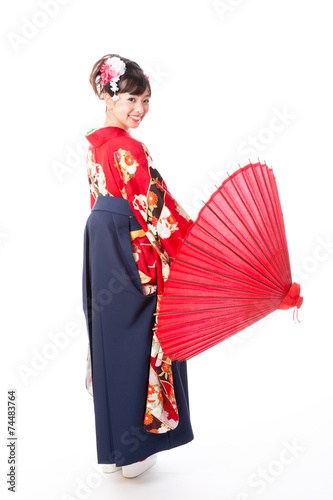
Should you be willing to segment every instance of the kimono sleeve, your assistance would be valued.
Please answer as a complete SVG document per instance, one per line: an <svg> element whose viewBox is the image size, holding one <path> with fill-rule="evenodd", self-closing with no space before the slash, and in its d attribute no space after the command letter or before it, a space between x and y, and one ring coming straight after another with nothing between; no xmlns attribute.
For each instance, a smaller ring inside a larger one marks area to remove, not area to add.
<svg viewBox="0 0 333 500"><path fill-rule="evenodd" d="M155 228L159 242L162 247L170 257L175 257L179 245L184 238L189 228L192 226L193 222L189 216L183 208L172 195L169 190L166 183L158 171L154 167L152 158L147 148L143 145L146 155L149 169L152 180L148 197L153 195L158 190L162 191L161 203L150 207L152 216L152 222ZM156 219L155 217L156 210Z"/></svg>
<svg viewBox="0 0 333 500"><path fill-rule="evenodd" d="M126 148L119 148L113 152L113 159L110 158L111 167L118 172L114 174L121 195L128 200L132 210L144 231L152 236L167 253L170 257L174 257L179 244L193 222L183 209L172 196L168 190L165 182L161 175L154 167L151 156L146 146L142 143L133 139L126 144Z"/></svg>

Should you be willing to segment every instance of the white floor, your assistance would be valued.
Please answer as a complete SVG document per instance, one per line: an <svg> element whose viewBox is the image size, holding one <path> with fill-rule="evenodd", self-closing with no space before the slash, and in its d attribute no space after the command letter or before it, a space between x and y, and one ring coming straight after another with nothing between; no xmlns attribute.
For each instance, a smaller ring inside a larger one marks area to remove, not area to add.
<svg viewBox="0 0 333 500"><path fill-rule="evenodd" d="M192 422L195 438L190 444L159 453L157 463L140 477L126 480L119 472L104 475L96 467L96 458L93 401L84 386L84 361L86 349L86 338L83 334L71 340L71 344L26 387L17 378L18 404L18 467L16 500L137 499L244 500L333 500L333 438L332 375L330 333L325 328L326 318L311 319L305 307L300 313L302 324L292 323L292 312L277 312L252 329L188 361L190 399ZM307 290L308 301L315 301L315 291Z"/></svg>
<svg viewBox="0 0 333 500"><path fill-rule="evenodd" d="M198 437L191 443L185 446L159 454L156 465L139 477L132 479L123 478L121 472L106 474L99 472L95 465L93 445L91 437L85 439L85 449L74 451L68 446L62 457L51 453L32 460L20 461L18 487L15 498L21 499L50 500L97 499L101 500L114 499L136 499L159 498L165 500L173 499L246 500L254 499L267 500L331 500L333 496L332 466L333 462L332 441L332 429L328 422L316 430L298 433L297 440L281 431L280 437L276 432L277 422L270 422L275 431L270 438L266 435L258 439L260 435L260 427L247 426L235 433L228 431L228 435L221 430L210 443L205 442L206 434L203 426L197 433ZM281 453L290 446L294 446L293 452ZM325 411L324 404L318 411Z"/></svg>

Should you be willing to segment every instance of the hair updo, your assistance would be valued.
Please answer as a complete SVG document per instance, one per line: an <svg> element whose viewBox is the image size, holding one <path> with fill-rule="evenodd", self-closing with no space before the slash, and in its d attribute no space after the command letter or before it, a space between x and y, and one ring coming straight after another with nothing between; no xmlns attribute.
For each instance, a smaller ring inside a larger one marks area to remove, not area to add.
<svg viewBox="0 0 333 500"><path fill-rule="evenodd" d="M93 88L94 92L100 99L104 99L105 93L111 94L111 98L114 94L109 82L104 87L101 82L101 68L106 60L111 57L118 57L126 64L126 71L119 79L117 83L119 90L115 93L130 93L134 95L142 95L147 89L150 95L151 93L151 89L149 80L139 65L135 62L127 58L121 57L117 54L108 54L99 59L94 65L90 75L89 81Z"/></svg>

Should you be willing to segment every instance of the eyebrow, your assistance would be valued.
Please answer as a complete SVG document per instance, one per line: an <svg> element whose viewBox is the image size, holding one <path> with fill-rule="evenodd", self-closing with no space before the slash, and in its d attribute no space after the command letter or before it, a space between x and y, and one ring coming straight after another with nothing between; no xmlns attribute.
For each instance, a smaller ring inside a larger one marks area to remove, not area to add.
<svg viewBox="0 0 333 500"><path fill-rule="evenodd" d="M143 96L146 97L151 97L151 94L149 93L147 93ZM139 96L135 94L127 93L131 96L137 97Z"/></svg>

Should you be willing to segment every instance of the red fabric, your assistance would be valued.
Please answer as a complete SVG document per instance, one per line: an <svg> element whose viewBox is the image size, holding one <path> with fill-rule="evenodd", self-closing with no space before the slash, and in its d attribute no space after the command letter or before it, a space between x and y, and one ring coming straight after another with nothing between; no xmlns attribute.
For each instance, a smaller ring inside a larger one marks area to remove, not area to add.
<svg viewBox="0 0 333 500"><path fill-rule="evenodd" d="M178 247L193 222L169 192L164 180L154 166L149 151L145 145L131 137L129 133L117 127L101 127L85 135L90 143L87 158L87 168L90 190L90 204L92 209L97 196L112 196L126 198L145 235L135 238L132 243L133 257L137 265L144 295L157 292L157 309L159 302L159 297L164 291L164 282L169 278L170 258L175 256ZM149 373L149 383L147 388L146 407L143 424L144 429L153 433L163 433L173 429L180 423L173 384L172 365L170 358L164 356L157 338L153 333Z"/></svg>
<svg viewBox="0 0 333 500"><path fill-rule="evenodd" d="M152 159L146 146L142 143L131 137L129 133L117 127L102 127L86 135L90 143L87 160L87 167L90 190L90 206L93 207L96 197L100 195L122 197L127 199L134 214L146 234L145 236L135 238L132 243L138 269L151 279L144 282L151 285L156 283L155 258L152 247L152 243L161 257L165 251L165 261L169 262L169 257L174 257L181 240L193 222L171 195L164 180L152 164ZM160 282L161 290L164 285Z"/></svg>
<svg viewBox="0 0 333 500"><path fill-rule="evenodd" d="M300 306L302 302L297 287L292 285L289 256L282 212L275 179L273 171L264 164L250 164L231 175L212 195L207 203L200 211L196 221L179 248L161 299L156 331L163 350L173 360L188 359L228 338L279 308Z"/></svg>
<svg viewBox="0 0 333 500"><path fill-rule="evenodd" d="M286 295L283 300L278 307L278 309L280 309L285 310L293 307L300 308L303 303L303 297L300 296L300 285L294 282Z"/></svg>

